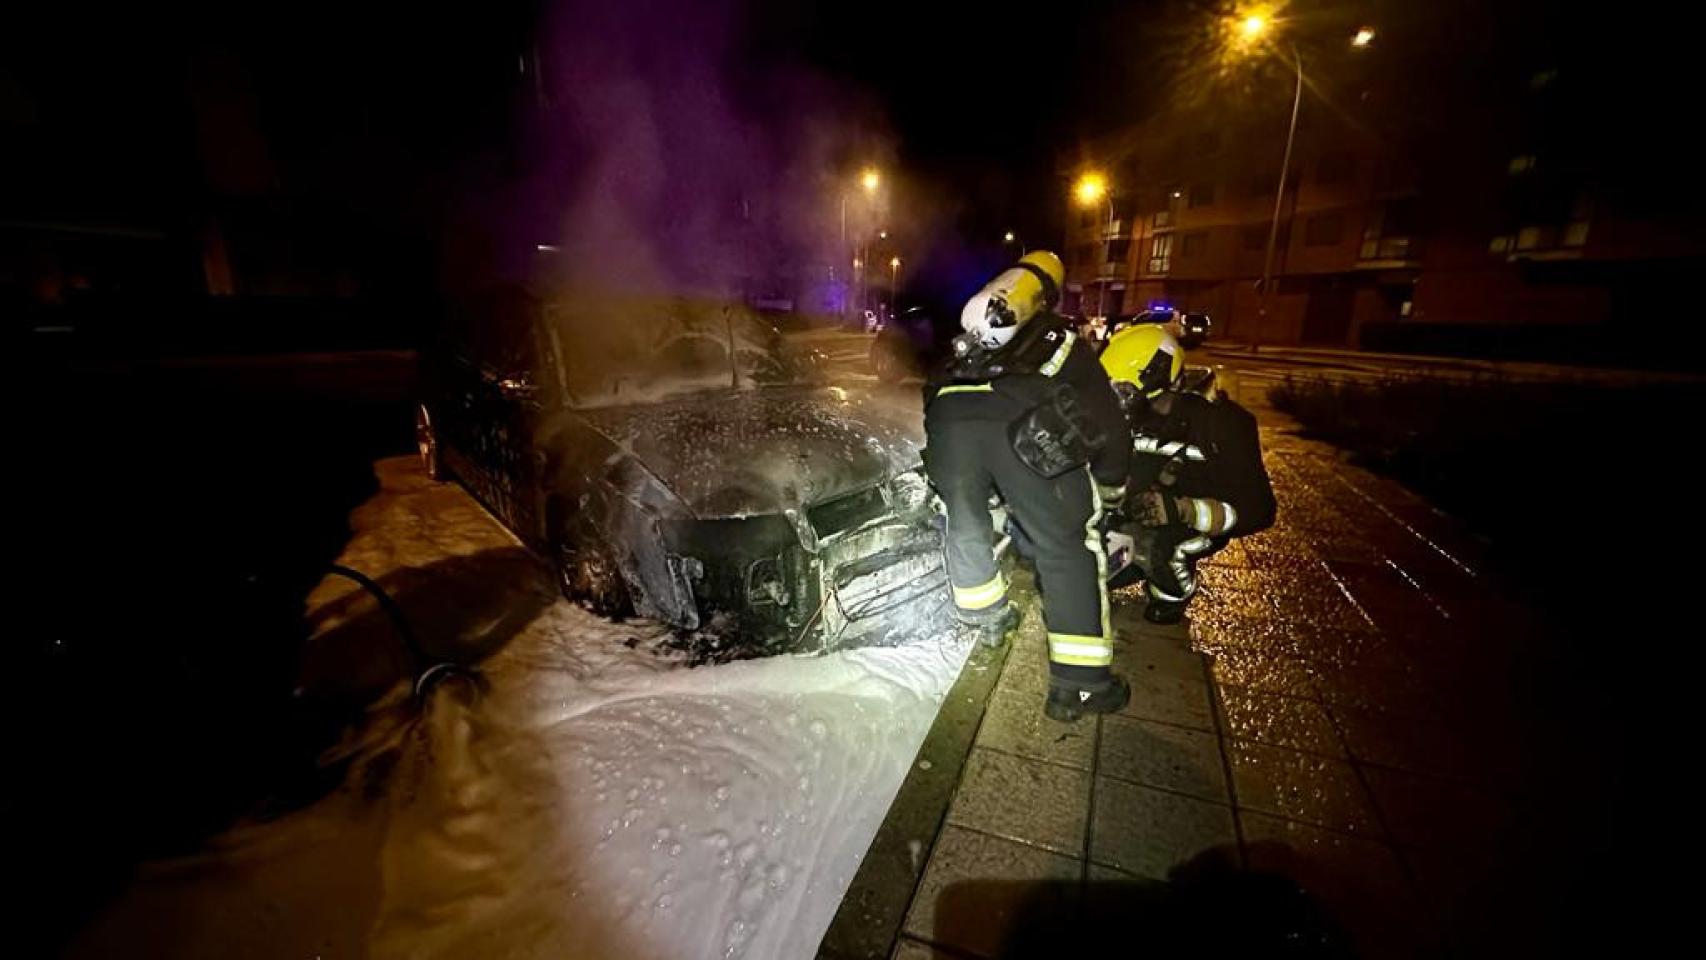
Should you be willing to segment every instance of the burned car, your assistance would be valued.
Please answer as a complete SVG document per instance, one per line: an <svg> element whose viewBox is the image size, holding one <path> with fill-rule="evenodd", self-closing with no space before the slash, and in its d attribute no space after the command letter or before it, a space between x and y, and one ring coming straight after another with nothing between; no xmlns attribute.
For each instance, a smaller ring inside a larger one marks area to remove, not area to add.
<svg viewBox="0 0 1706 960"><path fill-rule="evenodd" d="M938 594L945 580L919 452L923 440L916 416L878 397L824 382L819 361L791 344L757 314L737 305L689 299L543 300L509 292L456 311L425 365L426 397L417 412L417 437L424 464L437 478L455 477L519 538L556 566L565 595L607 616L635 613L690 631L732 627L765 649L830 648L896 620L881 615Z"/></svg>

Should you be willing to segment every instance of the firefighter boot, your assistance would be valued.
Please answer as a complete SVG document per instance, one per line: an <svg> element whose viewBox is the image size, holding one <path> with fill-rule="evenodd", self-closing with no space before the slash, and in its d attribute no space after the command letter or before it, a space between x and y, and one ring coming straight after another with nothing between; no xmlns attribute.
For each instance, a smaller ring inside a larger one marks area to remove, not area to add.
<svg viewBox="0 0 1706 960"><path fill-rule="evenodd" d="M1006 640L1017 627L1020 620L1018 612L1011 604L1003 603L1000 608L989 617L970 618L962 616L959 620L959 628L983 646L991 648L998 648L1005 644Z"/></svg>
<svg viewBox="0 0 1706 960"><path fill-rule="evenodd" d="M1084 713L1111 713L1122 709L1130 700L1130 688L1122 677L1110 675L1106 679L1084 683L1064 682L1051 677L1044 713L1051 719L1063 722L1074 722Z"/></svg>
<svg viewBox="0 0 1706 960"><path fill-rule="evenodd" d="M1163 625L1179 624L1183 619L1189 600L1173 600L1160 598L1151 593L1143 610L1143 618L1151 623Z"/></svg>

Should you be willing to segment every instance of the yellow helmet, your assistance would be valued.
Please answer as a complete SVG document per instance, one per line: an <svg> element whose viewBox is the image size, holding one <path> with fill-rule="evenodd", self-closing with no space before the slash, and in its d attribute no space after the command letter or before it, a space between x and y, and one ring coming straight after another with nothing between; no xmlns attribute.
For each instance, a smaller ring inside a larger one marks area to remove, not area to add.
<svg viewBox="0 0 1706 960"><path fill-rule="evenodd" d="M1155 398L1177 381L1183 368L1183 350L1175 339L1159 324L1137 324L1112 335L1100 357L1102 365L1116 385L1125 383L1149 398Z"/></svg>
<svg viewBox="0 0 1706 960"><path fill-rule="evenodd" d="M984 286L966 304L962 311L961 326L986 349L996 349L1010 341L1017 329L1035 315L1058 304L1065 273L1060 257L1049 251L1038 250L1027 254Z"/></svg>

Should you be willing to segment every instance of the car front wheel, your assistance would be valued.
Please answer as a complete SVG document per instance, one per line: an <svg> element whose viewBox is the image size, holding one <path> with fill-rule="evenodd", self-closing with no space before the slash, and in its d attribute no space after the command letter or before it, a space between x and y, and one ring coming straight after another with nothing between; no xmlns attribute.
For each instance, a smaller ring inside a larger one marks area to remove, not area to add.
<svg viewBox="0 0 1706 960"><path fill-rule="evenodd" d="M896 382L906 377L908 365L902 355L900 348L882 338L878 338L873 345L870 360L873 371L880 380L887 382Z"/></svg>
<svg viewBox="0 0 1706 960"><path fill-rule="evenodd" d="M583 605L597 615L611 619L619 619L633 614L633 607L626 582L611 552L601 545L565 539L558 544L555 558L560 588L566 599Z"/></svg>

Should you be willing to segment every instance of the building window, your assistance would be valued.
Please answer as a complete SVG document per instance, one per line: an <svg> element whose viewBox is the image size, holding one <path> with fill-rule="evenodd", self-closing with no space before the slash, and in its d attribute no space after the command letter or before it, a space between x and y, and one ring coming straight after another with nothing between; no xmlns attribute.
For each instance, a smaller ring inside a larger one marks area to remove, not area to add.
<svg viewBox="0 0 1706 960"><path fill-rule="evenodd" d="M1271 227L1267 225L1246 225L1240 229L1241 246L1243 250L1248 251L1261 250L1265 248Z"/></svg>
<svg viewBox="0 0 1706 960"><path fill-rule="evenodd" d="M1531 225L1521 228L1516 236L1515 247L1516 251L1529 251L1554 247L1556 243L1556 229L1548 226Z"/></svg>
<svg viewBox="0 0 1706 960"><path fill-rule="evenodd" d="M1348 151L1332 151L1321 156L1317 164L1317 184L1336 184L1349 182L1354 179L1354 159Z"/></svg>
<svg viewBox="0 0 1706 960"><path fill-rule="evenodd" d="M1508 235L1494 236L1489 243L1489 252L1496 255L1506 254L1511 249L1513 238Z"/></svg>
<svg viewBox="0 0 1706 960"><path fill-rule="evenodd" d="M1585 245L1594 209L1594 201L1591 195L1583 193L1578 195L1571 204L1570 221L1566 224L1561 243L1567 247L1580 247Z"/></svg>
<svg viewBox="0 0 1706 960"><path fill-rule="evenodd" d="M1179 254L1181 258L1198 258L1206 251L1207 231L1197 231L1188 234L1184 234L1180 242L1180 250Z"/></svg>
<svg viewBox="0 0 1706 960"><path fill-rule="evenodd" d="M1111 240L1108 245L1107 262L1122 265L1127 261L1131 243L1131 237L1123 236Z"/></svg>
<svg viewBox="0 0 1706 960"><path fill-rule="evenodd" d="M1167 228L1173 225L1176 211L1183 193L1182 189L1176 186L1169 186L1164 188L1160 200L1160 206L1152 216L1152 227L1159 229Z"/></svg>
<svg viewBox="0 0 1706 960"><path fill-rule="evenodd" d="M1215 198L1215 184L1211 182L1197 182L1190 187L1189 206L1195 208L1211 205Z"/></svg>
<svg viewBox="0 0 1706 960"><path fill-rule="evenodd" d="M1129 234L1132 220L1135 214L1137 205L1135 196L1127 195L1117 195L1112 198L1112 212L1114 224L1114 235Z"/></svg>
<svg viewBox="0 0 1706 960"><path fill-rule="evenodd" d="M1173 234L1156 234L1152 241L1151 256L1149 260L1147 273L1154 275L1160 275L1169 273L1173 243Z"/></svg>
<svg viewBox="0 0 1706 960"><path fill-rule="evenodd" d="M1510 175L1519 175L1530 171L1536 166L1537 158L1534 154L1525 154L1512 157L1507 168Z"/></svg>
<svg viewBox="0 0 1706 960"><path fill-rule="evenodd" d="M1359 258L1365 260L1403 260L1411 258L1418 214L1416 201L1413 197L1392 200L1370 212L1362 237Z"/></svg>
<svg viewBox="0 0 1706 960"><path fill-rule="evenodd" d="M1338 213L1329 213L1309 217L1306 223L1305 246L1330 246L1339 243L1343 232L1343 215Z"/></svg>

